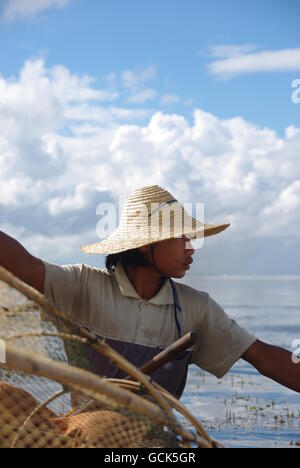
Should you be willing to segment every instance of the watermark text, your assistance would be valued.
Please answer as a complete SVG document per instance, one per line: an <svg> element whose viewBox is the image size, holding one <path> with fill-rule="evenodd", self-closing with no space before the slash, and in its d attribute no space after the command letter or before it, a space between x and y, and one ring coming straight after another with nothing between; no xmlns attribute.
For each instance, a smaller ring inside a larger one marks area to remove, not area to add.
<svg viewBox="0 0 300 468"><path fill-rule="evenodd" d="M0 339L0 364L5 364L6 362L6 345L4 341Z"/></svg>
<svg viewBox="0 0 300 468"><path fill-rule="evenodd" d="M292 348L296 348L294 352L293 350L292 356L292 360L294 364L300 364L300 339L295 339L292 344Z"/></svg>
<svg viewBox="0 0 300 468"><path fill-rule="evenodd" d="M103 202L98 205L96 209L96 215L100 217L96 227L96 233L98 238L102 240L106 238L116 230L120 234L122 238L143 239L147 241L156 242L166 239L186 236L186 249L192 248L196 250L202 248L204 244L204 231L205 227L204 218L204 203L193 203L189 202L181 204L176 200L170 200L163 203L140 203L133 205L124 205L124 200L120 197L118 202L114 203L110 202Z"/></svg>
<svg viewBox="0 0 300 468"><path fill-rule="evenodd" d="M295 79L292 83L292 88L296 88L295 89L292 93L291 98L293 103L295 104L299 104L300 102L300 79Z"/></svg>

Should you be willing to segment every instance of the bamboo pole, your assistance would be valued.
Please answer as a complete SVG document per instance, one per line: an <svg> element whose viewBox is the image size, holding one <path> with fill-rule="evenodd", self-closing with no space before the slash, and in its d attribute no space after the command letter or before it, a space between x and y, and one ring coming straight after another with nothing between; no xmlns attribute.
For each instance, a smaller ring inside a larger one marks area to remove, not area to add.
<svg viewBox="0 0 300 468"><path fill-rule="evenodd" d="M220 448L224 448L220 443L212 438L206 431L203 426L192 414L185 406L180 403L180 401L167 391L156 383L154 381L153 384L164 396L172 407L186 417L186 418L195 428L198 434L210 443L214 447ZM141 390L141 385L137 382L135 382L128 380L108 378L106 380L111 383L115 384L125 389L129 389L133 391L137 392Z"/></svg>
<svg viewBox="0 0 300 468"><path fill-rule="evenodd" d="M163 395L171 406L186 417L186 418L195 428L200 436L202 437L212 444L215 445L219 443L210 437L200 422L189 412L185 406L180 403L180 401L154 381L152 383ZM62 339L77 342L84 345L88 344L87 340L83 338L63 333L38 332L36 333L23 333L7 337L5 341L10 342L21 338L34 337L58 337ZM132 391L139 391L141 388L141 384L137 382L133 382L128 379L103 379L115 384L116 384L124 388L128 388ZM88 411L89 404L83 409ZM189 334L185 338L185 342L189 339ZM190 342L187 345L189 346L194 343ZM152 360L148 363L152 365ZM186 347L186 342L183 346Z"/></svg>
<svg viewBox="0 0 300 468"><path fill-rule="evenodd" d="M192 442L200 448L210 449L214 447L206 440L206 439L196 435L182 428L178 427L173 428L170 426L174 431L174 432L183 437L184 440L188 442ZM85 412L93 411L97 410L97 408L94 401L86 404L80 410L70 414L71 415L76 415L81 414ZM84 389L84 394L91 399L97 400L98 395L89 390ZM70 389L76 391L83 391L75 386L70 386ZM128 381L127 382L132 385L141 385L136 382ZM115 383L110 381L116 380L118 379L104 379L111 383ZM121 380L123 383L122 379Z"/></svg>
<svg viewBox="0 0 300 468"><path fill-rule="evenodd" d="M150 361L141 367L140 369L144 374L150 375L177 356L182 352L186 350L197 342L199 338L196 332L190 332L166 348L158 354Z"/></svg>
<svg viewBox="0 0 300 468"><path fill-rule="evenodd" d="M50 379L55 381L63 385L72 384L99 392L118 401L121 405L131 410L137 411L137 406L141 413L148 417L157 419L162 422L166 420L165 416L159 407L126 390L115 387L113 388L100 377L85 370L75 368L69 365L53 361L48 358L36 356L35 354L25 351L7 344L6 349L6 363L2 365L4 368L12 370L19 370L28 375L33 375Z"/></svg>
<svg viewBox="0 0 300 468"><path fill-rule="evenodd" d="M23 333L12 335L5 337L5 341L8 342L14 341L19 339L30 338L42 338L47 337L60 338L67 341L77 342L83 345L89 345L89 344L88 340L75 335L65 334L67 333L51 332L31 332L27 333Z"/></svg>
<svg viewBox="0 0 300 468"><path fill-rule="evenodd" d="M181 425L174 419L170 420L166 417L161 408L145 399L131 392L116 385L110 385L107 380L86 371L61 363L57 363L47 358L35 356L33 353L25 352L8 344L6 347L6 363L0 366L6 369L12 370L16 369L26 374L33 375L50 379L64 385L74 386L78 391L90 390L94 398L98 392L118 402L121 406L134 413L141 414L163 426L167 425L178 434L183 436L185 440L193 442L204 448L212 448L207 441L183 429Z"/></svg>

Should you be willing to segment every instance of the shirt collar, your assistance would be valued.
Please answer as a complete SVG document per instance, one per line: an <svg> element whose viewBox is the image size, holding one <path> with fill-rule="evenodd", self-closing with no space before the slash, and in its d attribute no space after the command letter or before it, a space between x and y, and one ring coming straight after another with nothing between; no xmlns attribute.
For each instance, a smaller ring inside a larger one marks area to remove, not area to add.
<svg viewBox="0 0 300 468"><path fill-rule="evenodd" d="M123 296L135 298L145 302L150 303L156 305L166 305L174 303L173 292L169 281L167 279L161 288L156 295L147 301L140 297L130 281L128 277L121 261L118 261L117 265L116 265L114 274L121 292Z"/></svg>

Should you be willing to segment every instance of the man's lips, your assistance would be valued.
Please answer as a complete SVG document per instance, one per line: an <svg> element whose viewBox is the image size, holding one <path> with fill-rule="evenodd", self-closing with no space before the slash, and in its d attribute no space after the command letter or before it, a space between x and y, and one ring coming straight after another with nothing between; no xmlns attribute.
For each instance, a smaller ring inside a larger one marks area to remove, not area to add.
<svg viewBox="0 0 300 468"><path fill-rule="evenodd" d="M191 259L186 262L184 262L184 266L188 267L190 265L193 263L193 259Z"/></svg>

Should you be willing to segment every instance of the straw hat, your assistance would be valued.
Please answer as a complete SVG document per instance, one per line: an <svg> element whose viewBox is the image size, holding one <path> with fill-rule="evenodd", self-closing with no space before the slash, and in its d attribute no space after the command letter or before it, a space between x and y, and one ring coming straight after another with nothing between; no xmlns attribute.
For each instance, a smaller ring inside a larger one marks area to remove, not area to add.
<svg viewBox="0 0 300 468"><path fill-rule="evenodd" d="M152 244L156 242L183 236L184 235L189 238L202 238L218 234L230 226L230 224L223 224L213 225L204 223L190 216L179 202L175 199L171 193L157 185L139 188L133 191L127 200L123 209L119 226L103 241L90 245L85 245L81 246L81 251L88 254L114 254Z"/></svg>

